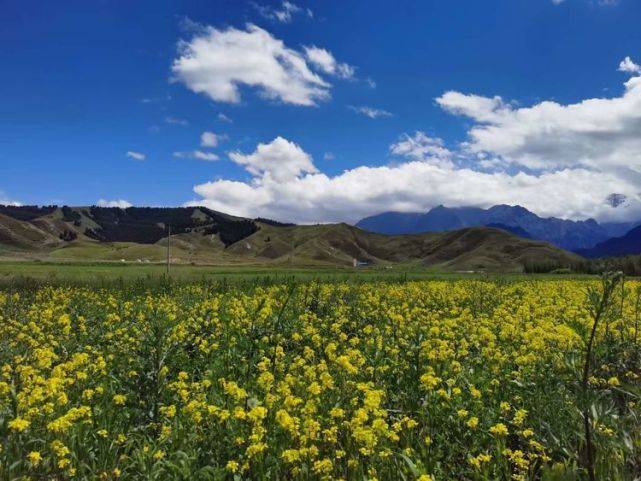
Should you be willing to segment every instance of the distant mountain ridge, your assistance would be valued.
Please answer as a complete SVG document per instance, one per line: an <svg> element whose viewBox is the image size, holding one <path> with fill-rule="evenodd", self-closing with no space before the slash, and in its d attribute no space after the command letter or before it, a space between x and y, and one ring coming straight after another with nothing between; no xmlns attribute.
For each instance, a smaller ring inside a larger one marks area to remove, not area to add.
<svg viewBox="0 0 641 481"><path fill-rule="evenodd" d="M612 238L598 244L591 248L578 250L576 252L585 257L591 258L610 257L628 255L636 255L641 254L641 226L637 226L629 231L623 236Z"/></svg>
<svg viewBox="0 0 641 481"><path fill-rule="evenodd" d="M546 241L564 249L575 251L590 248L610 238L622 235L639 223L598 223L593 219L582 221L575 221L556 218L542 218L522 206L497 205L487 209L475 207L462 207L450 208L440 205L425 213L410 213L388 212L362 219L355 226L374 232L391 235L427 232L438 232L476 226L502 226L506 230L523 237Z"/></svg>

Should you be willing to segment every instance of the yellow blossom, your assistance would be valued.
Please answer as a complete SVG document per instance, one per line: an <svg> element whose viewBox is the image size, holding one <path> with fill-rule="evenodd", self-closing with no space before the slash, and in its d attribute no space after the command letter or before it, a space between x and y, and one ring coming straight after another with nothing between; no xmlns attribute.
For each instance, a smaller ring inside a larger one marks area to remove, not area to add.
<svg viewBox="0 0 641 481"><path fill-rule="evenodd" d="M497 436L505 436L508 434L508 430L504 423L498 423L489 428L489 432L494 435Z"/></svg>
<svg viewBox="0 0 641 481"><path fill-rule="evenodd" d="M36 466L42 461L42 457L40 452L36 451L32 451L28 453L27 458L30 464L34 466Z"/></svg>

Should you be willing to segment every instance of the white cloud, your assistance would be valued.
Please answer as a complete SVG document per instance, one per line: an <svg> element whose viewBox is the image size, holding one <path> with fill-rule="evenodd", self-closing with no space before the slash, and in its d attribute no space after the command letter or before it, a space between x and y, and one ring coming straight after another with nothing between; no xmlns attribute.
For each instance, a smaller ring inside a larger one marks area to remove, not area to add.
<svg viewBox="0 0 641 481"><path fill-rule="evenodd" d="M618 70L624 72L639 75L641 75L641 66L632 61L628 55L620 64Z"/></svg>
<svg viewBox="0 0 641 481"><path fill-rule="evenodd" d="M146 159L146 155L144 153L133 151L126 151L126 156L133 159L138 161L142 161Z"/></svg>
<svg viewBox="0 0 641 481"><path fill-rule="evenodd" d="M355 72L355 68L345 63L341 63L337 62L332 53L325 49L314 46L309 47L304 47L305 52L305 56L309 62L325 73L338 76L345 79L353 78Z"/></svg>
<svg viewBox="0 0 641 481"><path fill-rule="evenodd" d="M214 161L219 159L219 158L216 154L209 152L204 152L199 150L195 150L192 154L194 158L201 160L210 161Z"/></svg>
<svg viewBox="0 0 641 481"><path fill-rule="evenodd" d="M233 120L229 117L223 113L219 113L217 116L218 120L223 122L232 123L233 123Z"/></svg>
<svg viewBox="0 0 641 481"><path fill-rule="evenodd" d="M392 116L392 113L382 109L374 108L366 106L348 106L349 109L357 113L373 119Z"/></svg>
<svg viewBox="0 0 641 481"><path fill-rule="evenodd" d="M173 156L177 158L189 158L206 161L214 161L219 160L219 156L216 154L211 152L207 152L199 150L192 151L181 151L173 152Z"/></svg>
<svg viewBox="0 0 641 481"><path fill-rule="evenodd" d="M168 116L164 118L165 122L165 123L174 125L187 126L189 125L189 123L186 119L178 118L170 116Z"/></svg>
<svg viewBox="0 0 641 481"><path fill-rule="evenodd" d="M280 4L282 5L278 8L270 6L265 6L254 3L252 4L263 17L283 23L290 23L295 15L301 12L304 12L302 8L292 2L285 0ZM313 12L308 8L304 10L304 11L309 18L313 18Z"/></svg>
<svg viewBox="0 0 641 481"><path fill-rule="evenodd" d="M487 173L440 163L421 160L411 160L392 166L371 167L363 166L348 170L333 177L317 171L303 150L280 137L270 144L261 144L243 165L255 175L250 182L219 180L197 185L193 189L201 198L190 203L237 215L251 217L262 216L304 223L339 221L354 222L365 216L384 211L424 211L438 204L489 206L502 203L523 205L542 215L576 218L612 216L620 212L604 201L613 191L627 196L637 213L641 212L637 184L608 173L602 173L580 168L535 174L518 173L514 176L504 172ZM275 143L287 147L264 156L265 149ZM270 158L265 169L262 159ZM278 175L279 167L283 167L284 175Z"/></svg>
<svg viewBox="0 0 641 481"><path fill-rule="evenodd" d="M217 147L220 141L228 138L224 135L220 135L209 131L206 131L201 134L201 147Z"/></svg>
<svg viewBox="0 0 641 481"><path fill-rule="evenodd" d="M199 160L210 161L215 161L219 159L218 155L215 154L210 152L205 152L198 150L197 150L192 153L193 157Z"/></svg>
<svg viewBox="0 0 641 481"><path fill-rule="evenodd" d="M388 149L397 159L390 165L356 167L332 176L317 170L309 155L299 146L280 137L268 144L259 144L253 154L230 154L231 160L245 167L253 176L249 181L217 180L194 186L194 191L200 198L191 202L233 214L252 217L261 216L304 223L339 221L355 221L365 216L385 211L422 212L436 205L488 207L497 204L519 204L541 215L577 219L596 218L600 220L635 220L641 216L641 114L641 76L635 76L626 81L622 94L609 98L593 98L570 104L547 101L524 107L518 107L498 96L493 97L447 92L437 99L437 104L450 113L471 119L467 140L455 149L449 149L441 139L418 132L403 135Z"/></svg>
<svg viewBox="0 0 641 481"><path fill-rule="evenodd" d="M326 160L334 160L335 158L335 157L334 153L330 152L325 152L323 156L323 159Z"/></svg>
<svg viewBox="0 0 641 481"><path fill-rule="evenodd" d="M228 155L232 161L242 166L250 173L256 177L272 180L276 182L282 182L290 180L304 174L317 172L310 155L305 152L300 146L279 136L267 144L260 143L252 154L243 154L239 152L233 152Z"/></svg>
<svg viewBox="0 0 641 481"><path fill-rule="evenodd" d="M286 46L283 42L259 27L249 24L245 30L231 28L220 30L210 27L205 27L189 41L180 42L180 54L173 62L172 70L176 80L183 82L191 91L204 94L215 101L237 103L241 101L240 86L248 86L256 88L263 97L289 104L305 106L311 106L329 98L331 85L318 74L311 70L303 54Z"/></svg>
<svg viewBox="0 0 641 481"><path fill-rule="evenodd" d="M625 83L625 92L620 97L587 99L575 104L561 104L547 100L529 107L516 108L506 103L499 97L490 98L453 92L447 92L436 100L441 107L452 113L468 117L475 122L468 132L468 140L462 147L470 154L489 153L514 166L547 171L578 167L600 171L616 173L622 177L630 176L641 178L641 83L641 77L633 77Z"/></svg>
<svg viewBox="0 0 641 481"><path fill-rule="evenodd" d="M452 152L445 147L442 139L427 136L424 132L416 131L413 135L403 134L398 141L390 146L390 152L394 155L401 156L411 160L415 160L433 163L438 165L451 166Z"/></svg>
<svg viewBox="0 0 641 481"><path fill-rule="evenodd" d="M99 199L96 204L97 206L101 207L105 207L125 209L133 206L131 203L125 200L121 199L115 200L111 200Z"/></svg>
<svg viewBox="0 0 641 481"><path fill-rule="evenodd" d="M282 5L282 9L274 11L275 16L280 22L287 23L291 21L293 14L297 13L301 9L296 5L287 1L283 1Z"/></svg>
<svg viewBox="0 0 641 481"><path fill-rule="evenodd" d="M481 122L491 122L499 119L509 108L503 101L501 97L497 96L490 98L471 94L467 95L454 91L450 91L435 100L442 107L451 113L459 115L464 115L475 119Z"/></svg>

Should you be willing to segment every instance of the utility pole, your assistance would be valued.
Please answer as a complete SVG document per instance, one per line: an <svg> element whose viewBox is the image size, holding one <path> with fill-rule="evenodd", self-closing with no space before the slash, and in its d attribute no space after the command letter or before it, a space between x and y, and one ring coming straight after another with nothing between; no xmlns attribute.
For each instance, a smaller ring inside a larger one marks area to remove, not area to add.
<svg viewBox="0 0 641 481"><path fill-rule="evenodd" d="M166 272L169 277L170 271L170 255L171 235L171 227L168 223L168 227L167 248L166 270Z"/></svg>

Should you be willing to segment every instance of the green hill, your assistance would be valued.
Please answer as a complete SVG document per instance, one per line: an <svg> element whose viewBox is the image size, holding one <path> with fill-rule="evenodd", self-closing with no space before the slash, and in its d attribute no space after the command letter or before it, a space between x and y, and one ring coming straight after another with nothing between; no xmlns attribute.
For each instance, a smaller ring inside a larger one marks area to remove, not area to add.
<svg viewBox="0 0 641 481"><path fill-rule="evenodd" d="M355 262L361 265L384 266L401 265L452 270L523 271L528 264L542 264L559 267L570 267L580 262L581 258L547 243L521 238L501 229L482 227L469 228L446 232L390 236L368 232L346 224L305 225L301 226L240 218L202 208L135 208L123 209L92 207L26 208L24 212L15 207L4 209L0 205L0 253L3 257L66 261L118 261L148 263L163 262L166 258L167 226L172 225L171 257L172 263L227 265L319 266L352 266Z"/></svg>

